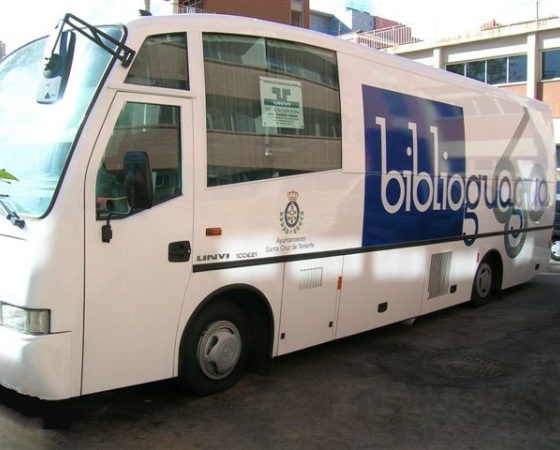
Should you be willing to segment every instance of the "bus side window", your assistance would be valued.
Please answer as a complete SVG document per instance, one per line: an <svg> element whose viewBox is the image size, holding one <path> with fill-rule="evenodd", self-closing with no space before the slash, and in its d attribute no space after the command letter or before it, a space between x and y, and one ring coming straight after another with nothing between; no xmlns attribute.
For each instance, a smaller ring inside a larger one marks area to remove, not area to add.
<svg viewBox="0 0 560 450"><path fill-rule="evenodd" d="M247 36L212 33L203 33L205 85L206 89L207 159L207 186L216 186L295 175L305 173L340 169L342 165L340 98L337 57L334 51L299 43L255 36Z"/></svg>
<svg viewBox="0 0 560 450"><path fill-rule="evenodd" d="M128 102L123 108L116 123L97 174L96 191L96 210L98 218L104 218L110 213L116 217L126 215L131 212L126 197L126 191L124 185L123 163L125 154L131 151L143 151L149 156L152 172L154 195L154 206L182 194L180 155L180 112L178 106Z"/></svg>
<svg viewBox="0 0 560 450"><path fill-rule="evenodd" d="M187 62L187 52L186 37L185 33L176 33L151 36L146 39L139 51L130 69L125 81L127 83L168 88L185 90L189 90L189 82Z"/></svg>

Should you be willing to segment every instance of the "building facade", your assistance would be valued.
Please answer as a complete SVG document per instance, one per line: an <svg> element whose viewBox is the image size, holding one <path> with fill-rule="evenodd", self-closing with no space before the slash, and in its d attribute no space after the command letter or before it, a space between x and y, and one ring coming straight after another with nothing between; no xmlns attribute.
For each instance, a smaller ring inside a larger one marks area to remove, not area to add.
<svg viewBox="0 0 560 450"><path fill-rule="evenodd" d="M340 36L355 33L363 34L382 29L387 29L405 26L397 22L381 17L373 16L367 12L348 9L339 14L335 14L313 10L310 11L310 23L309 28L314 31L318 31L335 36Z"/></svg>
<svg viewBox="0 0 560 450"><path fill-rule="evenodd" d="M256 18L300 27L309 28L310 15L309 0L269 0L265 1L245 0L182 0L174 2L179 12L189 12L189 9L193 9L199 12L203 12L236 15Z"/></svg>
<svg viewBox="0 0 560 450"><path fill-rule="evenodd" d="M415 39L410 28L391 20L373 16L363 9L361 0L347 0L339 4L334 14L309 10L309 0L269 0L262 2L251 0L172 0L174 12L205 12L248 16L307 28L333 35L346 35L344 38L406 57L431 66L456 73L524 95L544 101L550 105L554 122L555 142L560 153L560 18L556 17L503 26L494 21L484 24L479 31L436 42L419 41Z"/></svg>
<svg viewBox="0 0 560 450"><path fill-rule="evenodd" d="M550 106L554 122L554 128L557 153L560 152L560 17L511 25L501 26L493 22L484 25L480 31L433 43L421 42L391 47L386 51L465 76L543 101Z"/></svg>

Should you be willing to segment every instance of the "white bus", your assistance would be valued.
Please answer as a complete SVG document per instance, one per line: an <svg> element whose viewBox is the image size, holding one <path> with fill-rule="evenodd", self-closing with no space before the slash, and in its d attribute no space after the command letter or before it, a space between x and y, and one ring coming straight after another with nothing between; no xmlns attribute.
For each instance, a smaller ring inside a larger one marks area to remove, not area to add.
<svg viewBox="0 0 560 450"><path fill-rule="evenodd" d="M525 282L543 270L548 259L555 198L555 155L550 111L543 103L315 32L255 20L215 15L182 15L138 18L125 25L95 27L67 14L49 38L34 41L6 57L0 65L0 201L4 217L0 222L0 384L30 396L57 400L172 377L194 393L207 394L231 387L246 370L269 372L274 357L469 301L478 306L500 290Z"/></svg>

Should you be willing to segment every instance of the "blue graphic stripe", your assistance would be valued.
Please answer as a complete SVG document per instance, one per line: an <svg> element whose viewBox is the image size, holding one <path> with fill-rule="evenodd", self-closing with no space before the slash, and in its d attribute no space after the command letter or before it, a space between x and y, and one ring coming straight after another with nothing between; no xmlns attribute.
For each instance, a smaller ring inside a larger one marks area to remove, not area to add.
<svg viewBox="0 0 560 450"><path fill-rule="evenodd" d="M365 247L444 238L463 235L465 187L465 142L463 110L457 106L363 85L364 119L366 154L366 179L362 242Z"/></svg>

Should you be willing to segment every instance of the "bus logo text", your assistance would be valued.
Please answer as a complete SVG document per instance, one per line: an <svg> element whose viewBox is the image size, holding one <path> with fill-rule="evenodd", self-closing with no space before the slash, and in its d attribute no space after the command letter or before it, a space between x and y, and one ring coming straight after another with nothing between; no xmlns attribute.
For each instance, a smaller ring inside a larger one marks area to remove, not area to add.
<svg viewBox="0 0 560 450"><path fill-rule="evenodd" d="M498 223L503 224L505 246L509 257L516 257L524 244L528 220L536 221L541 217L550 199L544 171L540 165L535 164L530 176L524 179L519 176L510 157L515 145L509 145L503 155L493 158L498 160L493 175L466 175L465 139L463 109L457 106L363 85L366 150L366 183L363 236L362 241L364 246L431 240L463 236L466 245L472 245L479 230L479 207L490 209ZM520 126L524 125L522 117Z"/></svg>

